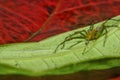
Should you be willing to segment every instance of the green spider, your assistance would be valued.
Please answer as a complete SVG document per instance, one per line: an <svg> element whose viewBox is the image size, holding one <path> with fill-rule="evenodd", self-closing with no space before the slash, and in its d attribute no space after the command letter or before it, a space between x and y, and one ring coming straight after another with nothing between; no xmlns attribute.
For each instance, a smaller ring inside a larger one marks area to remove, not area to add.
<svg viewBox="0 0 120 80"><path fill-rule="evenodd" d="M71 48L80 43L83 42L84 39L86 47L84 49L82 55L84 53L90 41L92 41L96 40L102 36L105 35L104 42L103 41L103 46L105 46L106 38L107 40L107 35L108 31L107 28L112 27L119 27L117 25L113 25L109 26L105 25L109 20L120 21L120 20L110 19L112 18L108 19L99 27L94 27L94 24L92 24L88 30L85 30L77 31L70 35L65 38L64 41L59 44L54 51L55 54L57 50L61 45L61 49L63 49L65 47L65 43L72 40L77 39L79 39L79 41L78 41L74 44L69 47L70 48Z"/></svg>

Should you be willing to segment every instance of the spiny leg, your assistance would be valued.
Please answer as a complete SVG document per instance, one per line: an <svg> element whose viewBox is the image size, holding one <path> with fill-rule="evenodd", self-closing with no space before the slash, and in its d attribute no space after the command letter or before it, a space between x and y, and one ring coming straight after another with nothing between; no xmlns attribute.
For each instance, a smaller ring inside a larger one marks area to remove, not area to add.
<svg viewBox="0 0 120 80"><path fill-rule="evenodd" d="M63 42L65 41L61 42L60 45L59 43L53 53L56 53L58 48L62 45L63 45Z"/></svg>
<svg viewBox="0 0 120 80"><path fill-rule="evenodd" d="M105 30L105 36L103 44L104 47L107 39L107 34L108 32L106 27Z"/></svg>
<svg viewBox="0 0 120 80"><path fill-rule="evenodd" d="M107 27L119 27L117 25L113 25L109 26L105 25L109 20L120 21L120 20L112 19L111 18L107 20L103 23L103 26L105 26L105 38L103 44L104 47L105 45L105 43L107 39L107 35L108 31L107 32Z"/></svg>
<svg viewBox="0 0 120 80"><path fill-rule="evenodd" d="M117 25L110 25L112 26L105 25L109 20L120 21L120 20L113 19L109 18L109 19L105 21L102 25L103 27L104 25L105 31L105 38L103 44L104 47L105 45L105 43L107 39L107 32L108 34L107 28L110 27L118 27L119 29L119 26Z"/></svg>
<svg viewBox="0 0 120 80"><path fill-rule="evenodd" d="M93 22L95 21L93 19L90 25L90 28L88 29L86 34L91 31L94 30L94 26L95 27Z"/></svg>
<svg viewBox="0 0 120 80"><path fill-rule="evenodd" d="M103 44L104 47L107 39L107 35L108 31L107 30L108 26L104 25L111 19L109 19L107 20L102 24L100 28L101 28L100 33L101 37L103 35L105 35L104 41ZM105 34L104 32L105 30Z"/></svg>
<svg viewBox="0 0 120 80"><path fill-rule="evenodd" d="M78 41L74 44L72 45L67 49L69 49L82 42L83 41Z"/></svg>
<svg viewBox="0 0 120 80"><path fill-rule="evenodd" d="M106 25L105 24L109 21L111 20L116 21L120 21L120 20L110 18L106 20L103 24L105 27ZM111 24L110 28L112 26Z"/></svg>
<svg viewBox="0 0 120 80"><path fill-rule="evenodd" d="M102 26L107 26L105 24L111 19L108 19L104 22L103 22Z"/></svg>
<svg viewBox="0 0 120 80"><path fill-rule="evenodd" d="M86 45L82 53L83 54L84 54L86 50L89 43L89 41L86 41L85 44Z"/></svg>
<svg viewBox="0 0 120 80"><path fill-rule="evenodd" d="M107 28L114 27L118 28L119 30L120 28L118 25L108 25L110 26L106 25Z"/></svg>
<svg viewBox="0 0 120 80"><path fill-rule="evenodd" d="M64 41L57 45L56 49L54 51L55 54L57 50L62 44L62 48L60 49L64 48L65 44L65 43L67 40L66 39L70 37L68 36L67 36Z"/></svg>
<svg viewBox="0 0 120 80"><path fill-rule="evenodd" d="M113 26L111 27L115 27L120 28L116 25L110 25L112 26L107 26L105 28L105 33L102 35L105 35L105 39L104 40L103 45L104 47L106 42L108 35L107 37L108 32L107 27L109 27ZM105 26L105 25L104 24L104 26Z"/></svg>
<svg viewBox="0 0 120 80"><path fill-rule="evenodd" d="M115 27L119 28L119 26L114 24L112 25L105 25L106 23L103 24L103 25L109 28L110 27ZM111 20L116 21L120 21L120 20L114 19L108 19L107 21Z"/></svg>
<svg viewBox="0 0 120 80"><path fill-rule="evenodd" d="M90 31L94 29L94 24L91 24L90 27L89 31L90 29Z"/></svg>
<svg viewBox="0 0 120 80"><path fill-rule="evenodd" d="M85 30L80 30L82 31L77 31L72 34L71 36L73 36L79 34L85 36L85 34L88 32ZM84 32L84 33L83 34L83 32Z"/></svg>
<svg viewBox="0 0 120 80"><path fill-rule="evenodd" d="M70 39L74 36L78 34L82 35L81 36L80 38L86 37L85 36L86 33L88 33L84 30L80 31L77 31L72 34L71 35L66 37L63 43L62 50L64 48L65 44L66 41ZM83 32L84 32L84 33L83 34Z"/></svg>
<svg viewBox="0 0 120 80"><path fill-rule="evenodd" d="M64 41L62 43L62 48L60 49L63 49L65 45L65 42L70 39L75 35L77 35L75 33L73 34L68 35L70 36L65 37Z"/></svg>
<svg viewBox="0 0 120 80"><path fill-rule="evenodd" d="M57 50L61 45L64 45L66 44L64 43L70 41L74 39L78 39L82 37L73 37L69 39L60 43L56 48L54 51L55 54ZM61 50L62 49L65 47L62 46Z"/></svg>
<svg viewBox="0 0 120 80"><path fill-rule="evenodd" d="M64 48L65 44L65 42L66 42L68 38L69 40L72 36L73 35L68 35L70 36L67 36L64 40L61 45L62 45L62 48L60 49Z"/></svg>

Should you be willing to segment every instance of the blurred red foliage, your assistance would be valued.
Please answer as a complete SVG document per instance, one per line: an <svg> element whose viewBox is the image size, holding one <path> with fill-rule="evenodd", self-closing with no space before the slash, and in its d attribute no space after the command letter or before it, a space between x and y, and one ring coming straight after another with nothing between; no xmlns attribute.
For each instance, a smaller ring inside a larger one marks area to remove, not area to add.
<svg viewBox="0 0 120 80"><path fill-rule="evenodd" d="M87 25L91 23L91 21L94 21L94 23L99 22L108 18L116 16L120 14L120 0L0 0L0 44L12 43L28 41L39 41L50 36L52 36L61 33L71 30L76 29L81 27L85 27L82 25Z"/></svg>

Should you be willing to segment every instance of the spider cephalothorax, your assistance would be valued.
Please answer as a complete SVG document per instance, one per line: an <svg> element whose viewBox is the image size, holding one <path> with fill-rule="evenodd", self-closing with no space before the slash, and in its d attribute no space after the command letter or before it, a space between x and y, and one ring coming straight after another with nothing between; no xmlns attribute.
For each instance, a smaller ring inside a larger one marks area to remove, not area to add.
<svg viewBox="0 0 120 80"><path fill-rule="evenodd" d="M54 52L56 52L59 47L60 47L60 45L62 50L65 46L65 43L72 40L77 39L79 39L79 41L78 41L74 44L73 44L68 48L70 48L84 41L85 41L85 43L86 47L84 48L83 53L84 53L86 49L88 44L89 44L90 41L92 41L96 40L102 36L105 35L105 40L104 38L103 46L105 46L105 44L107 36L108 31L107 28L112 27L119 27L117 25L113 25L109 26L105 25L109 20L120 21L120 20L110 19L109 19L104 22L103 23L100 27L94 27L93 23L91 26L90 24L90 28L87 30L85 30L77 31L70 35L65 38L64 41L59 44L56 48Z"/></svg>

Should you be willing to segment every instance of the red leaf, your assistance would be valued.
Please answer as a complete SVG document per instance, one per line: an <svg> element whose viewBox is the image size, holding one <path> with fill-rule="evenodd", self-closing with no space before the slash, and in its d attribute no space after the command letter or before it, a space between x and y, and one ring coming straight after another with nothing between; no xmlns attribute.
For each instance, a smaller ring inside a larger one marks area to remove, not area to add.
<svg viewBox="0 0 120 80"><path fill-rule="evenodd" d="M86 24L84 25L90 24L91 20L94 20L94 22L98 22L103 20L120 14L120 0L0 0L0 32L1 30L0 37L0 44L10 43L28 41L39 41L50 36L71 30L81 27L81 24Z"/></svg>

